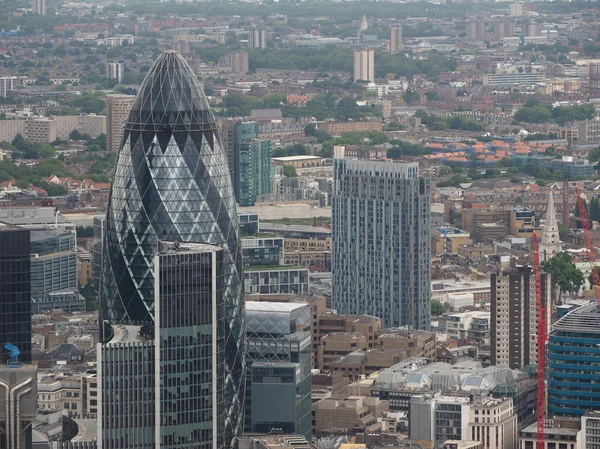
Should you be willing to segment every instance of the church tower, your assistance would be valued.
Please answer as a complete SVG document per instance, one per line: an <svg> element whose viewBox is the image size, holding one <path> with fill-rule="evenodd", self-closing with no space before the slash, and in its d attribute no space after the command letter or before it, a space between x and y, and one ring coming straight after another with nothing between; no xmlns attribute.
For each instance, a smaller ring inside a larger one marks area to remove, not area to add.
<svg viewBox="0 0 600 449"><path fill-rule="evenodd" d="M556 213L554 203L552 190L549 191L548 201L545 224L543 228L542 239L539 249L540 249L540 257L541 261L545 261L549 259L554 255L562 251L562 243L560 240L558 225L556 218Z"/></svg>

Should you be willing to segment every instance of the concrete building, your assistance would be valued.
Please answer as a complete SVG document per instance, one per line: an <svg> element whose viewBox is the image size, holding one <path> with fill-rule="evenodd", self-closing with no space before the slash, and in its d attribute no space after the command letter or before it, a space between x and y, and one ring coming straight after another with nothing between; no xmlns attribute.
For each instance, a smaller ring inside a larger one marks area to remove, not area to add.
<svg viewBox="0 0 600 449"><path fill-rule="evenodd" d="M535 282L531 267L521 266L512 271L507 271L502 274L492 273L491 278L491 333L490 337L491 353L490 364L501 367L508 367L519 370L527 365L537 363L537 312L535 286ZM541 273L542 296L543 301L547 303L551 290L550 274ZM549 327L550 321L550 314L547 321Z"/></svg>
<svg viewBox="0 0 600 449"><path fill-rule="evenodd" d="M244 52L233 52L235 53L230 53L219 59L219 65L224 68L233 73L246 74L249 68L248 61L248 53Z"/></svg>
<svg viewBox="0 0 600 449"><path fill-rule="evenodd" d="M318 129L322 130L333 136L340 135L349 132L355 132L382 131L382 122L381 118L378 117L371 119L349 121L342 121L326 120L323 122L316 125Z"/></svg>
<svg viewBox="0 0 600 449"><path fill-rule="evenodd" d="M541 30L541 23L531 20L525 20L522 25L522 34L526 37L536 37L542 35Z"/></svg>
<svg viewBox="0 0 600 449"><path fill-rule="evenodd" d="M56 136L58 139L67 140L69 139L69 135L72 131L76 130L83 134L87 135L93 138L97 137L101 134L106 134L107 130L107 117L103 115L89 114L81 114L83 115L60 116L53 116L52 119L56 124Z"/></svg>
<svg viewBox="0 0 600 449"><path fill-rule="evenodd" d="M227 157L228 166L232 184L235 182L234 175L235 177L235 147L236 127L242 120L238 118L217 118L217 126L221 137L223 148Z"/></svg>
<svg viewBox="0 0 600 449"><path fill-rule="evenodd" d="M483 41L485 38L485 21L482 19L471 19L466 21L466 35L467 39L475 41Z"/></svg>
<svg viewBox="0 0 600 449"><path fill-rule="evenodd" d="M317 365L319 369L328 371L332 369L332 364L340 358L360 349L364 350L367 349L367 341L366 337L358 332L340 332L326 335L321 338L319 342L318 355L317 359L318 361Z"/></svg>
<svg viewBox="0 0 600 449"><path fill-rule="evenodd" d="M390 53L396 54L403 50L402 29L401 25L395 25L390 28L391 35L390 42Z"/></svg>
<svg viewBox="0 0 600 449"><path fill-rule="evenodd" d="M582 443L586 449L600 449L600 411L588 411L581 419Z"/></svg>
<svg viewBox="0 0 600 449"><path fill-rule="evenodd" d="M123 62L109 62L104 63L105 71L105 77L112 79L117 79L120 84L123 78L125 66Z"/></svg>
<svg viewBox="0 0 600 449"><path fill-rule="evenodd" d="M446 313L441 317L446 320L445 326L445 330L451 340L457 340L462 343L471 342L472 339L474 343L489 343L490 335L490 312L479 312Z"/></svg>
<svg viewBox="0 0 600 449"><path fill-rule="evenodd" d="M419 176L417 163L409 163L338 159L334 161L335 187L332 204L333 254L332 279L332 307L342 314L365 314L380 317L384 327L408 326L412 329L429 330L431 294L430 286L431 254L430 223L430 180Z"/></svg>
<svg viewBox="0 0 600 449"><path fill-rule="evenodd" d="M118 152L123 132L123 128L135 101L135 96L119 94L112 94L106 96L106 103L107 115L106 119L107 137L107 151L112 152Z"/></svg>
<svg viewBox="0 0 600 449"><path fill-rule="evenodd" d="M547 419L544 428L544 449L555 449L559 448L568 449L590 449L590 446L584 445L584 437L583 433L580 429L581 424L578 419L576 422L570 422L554 418L556 419ZM537 449L537 424L533 424L521 430L519 441L519 449Z"/></svg>
<svg viewBox="0 0 600 449"><path fill-rule="evenodd" d="M501 40L506 37L512 37L514 33L514 23L512 20L504 19L498 19L495 23L495 36L496 40Z"/></svg>
<svg viewBox="0 0 600 449"><path fill-rule="evenodd" d="M50 143L56 140L57 136L56 126L56 122L48 117L26 120L23 138L27 141L37 143Z"/></svg>
<svg viewBox="0 0 600 449"><path fill-rule="evenodd" d="M263 49L267 48L267 34L264 29L256 28L251 28L249 31L249 39L248 37L249 44L249 48L254 49Z"/></svg>
<svg viewBox="0 0 600 449"><path fill-rule="evenodd" d="M450 226L442 226L436 228L432 233L432 252L437 255L442 254L451 255L458 254L458 248L463 245L467 245L471 243L471 237L469 233L457 228Z"/></svg>
<svg viewBox="0 0 600 449"><path fill-rule="evenodd" d="M600 118L596 117L595 119L582 121L578 121L578 133L579 141L583 142L592 143L600 143ZM1 95L1 86L0 88L0 97Z"/></svg>
<svg viewBox="0 0 600 449"><path fill-rule="evenodd" d="M513 409L513 402L511 398L497 399L479 395L469 397L459 396L446 396L442 395L433 397L421 396L416 396L411 399L410 430L409 435L411 439L425 443L432 442L435 447L441 447L446 440L469 440L483 442L483 449L512 449L516 447L517 441L517 418Z"/></svg>
<svg viewBox="0 0 600 449"><path fill-rule="evenodd" d="M314 431L318 433L323 430L332 429L346 429L344 430L357 429L370 433L380 431L382 424L377 420L384 413L388 411L388 403L375 397L365 396L350 396L345 398L339 399L331 398L325 399L313 404L313 409Z"/></svg>
<svg viewBox="0 0 600 449"><path fill-rule="evenodd" d="M37 389L37 396L38 408L42 411L68 411L69 415L82 415L91 418L95 417L97 413L98 401L98 392L97 375L94 373L76 373L69 375L53 375L42 379L38 382Z"/></svg>
<svg viewBox="0 0 600 449"><path fill-rule="evenodd" d="M23 365L19 363L9 363L8 365L0 364L0 401L0 439L0 447L4 449L28 449L28 433L30 439L31 425L36 418L37 410L37 381L36 367L32 365Z"/></svg>
<svg viewBox="0 0 600 449"><path fill-rule="evenodd" d="M9 92L10 91L14 90L16 85L17 79L16 77L0 77L0 97L7 97Z"/></svg>
<svg viewBox="0 0 600 449"><path fill-rule="evenodd" d="M509 15L512 16L522 16L523 14L523 4L521 3L510 3L509 6Z"/></svg>
<svg viewBox="0 0 600 449"><path fill-rule="evenodd" d="M284 252L283 252L284 238L276 237L265 238L258 237L254 238L241 238L244 268L247 268L257 266L263 266L284 265Z"/></svg>
<svg viewBox="0 0 600 449"><path fill-rule="evenodd" d="M32 4L33 14L42 15L46 15L46 0L33 0Z"/></svg>
<svg viewBox="0 0 600 449"><path fill-rule="evenodd" d="M375 80L375 49L358 49L354 51L353 76L354 82L361 80L361 81L374 82Z"/></svg>

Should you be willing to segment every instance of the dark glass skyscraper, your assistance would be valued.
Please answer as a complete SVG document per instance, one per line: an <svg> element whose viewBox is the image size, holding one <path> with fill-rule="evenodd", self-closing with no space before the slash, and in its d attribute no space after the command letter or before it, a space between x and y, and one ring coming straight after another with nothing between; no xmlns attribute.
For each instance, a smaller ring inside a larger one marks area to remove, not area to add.
<svg viewBox="0 0 600 449"><path fill-rule="evenodd" d="M8 353L4 349L5 343L11 343L18 347L21 353L20 362L31 363L31 270L30 231L5 225L0 222L0 363L4 361Z"/></svg>
<svg viewBox="0 0 600 449"><path fill-rule="evenodd" d="M193 72L182 56L173 51L167 51L160 56L148 73L141 87L123 133L106 218L101 305L101 316L106 322L123 324L146 323L153 328L156 320L155 295L156 282L154 260L160 241L213 244L222 247L222 303L217 312L224 325L222 345L218 345L218 358L224 363L215 380L223 392L224 409L221 441L227 448L243 426L244 352L244 301L241 252L235 202L227 162L209 105ZM196 370L189 362L179 369ZM189 420L202 419L200 413L184 419ZM156 362L164 355L162 350L155 355ZM186 411L172 409L178 413Z"/></svg>

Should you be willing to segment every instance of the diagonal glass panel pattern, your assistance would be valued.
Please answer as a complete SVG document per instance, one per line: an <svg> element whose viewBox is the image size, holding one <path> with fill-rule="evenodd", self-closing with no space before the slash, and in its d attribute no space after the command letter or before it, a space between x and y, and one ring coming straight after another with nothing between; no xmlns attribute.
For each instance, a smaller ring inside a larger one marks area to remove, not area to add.
<svg viewBox="0 0 600 449"><path fill-rule="evenodd" d="M102 318L107 321L136 323L154 321L154 261L158 240L216 244L223 247L225 342L224 354L225 364L224 382L226 415L225 443L228 447L235 436L239 434L243 421L244 307L242 262L235 201L227 162L208 102L193 72L182 56L171 50L160 56L148 73L141 87L123 133L107 213L104 250L101 307Z"/></svg>

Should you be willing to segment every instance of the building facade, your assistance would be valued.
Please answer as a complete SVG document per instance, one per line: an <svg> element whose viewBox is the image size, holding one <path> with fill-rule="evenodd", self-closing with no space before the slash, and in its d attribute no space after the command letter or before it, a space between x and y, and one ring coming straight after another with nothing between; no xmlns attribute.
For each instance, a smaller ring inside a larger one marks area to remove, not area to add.
<svg viewBox="0 0 600 449"><path fill-rule="evenodd" d="M267 37L265 29L253 28L249 29L249 48L254 49L263 49L267 48Z"/></svg>
<svg viewBox="0 0 600 449"><path fill-rule="evenodd" d="M106 120L107 138L107 151L112 152L118 152L123 132L123 128L127 120L134 103L135 97L136 96L119 94L112 94L106 96L106 104L107 116Z"/></svg>
<svg viewBox="0 0 600 449"><path fill-rule="evenodd" d="M229 447L242 430L243 420L244 362L244 299L241 251L235 201L226 159L209 105L195 74L181 55L169 49L159 57L148 73L139 91L128 121L125 126L106 216L105 241L102 259L101 317L105 322L133 326L141 323L152 328L160 322L156 312L157 304L155 296L159 279L155 275L155 260L159 240L176 242L220 245L223 249L222 266L223 304L220 308L224 347L219 357L223 365L223 380L220 387L225 405L222 421L218 421L220 447ZM153 341L143 341L134 346L136 350L151 355L155 344L161 344L156 334ZM190 423L208 420L205 409L190 417ZM184 363L179 374L185 377L189 370L196 371L199 365ZM123 346L124 357L136 357L127 348ZM207 436L206 426L201 433L203 438ZM178 400L172 391L170 400Z"/></svg>
<svg viewBox="0 0 600 449"><path fill-rule="evenodd" d="M33 14L42 15L46 15L46 0L33 0L32 3Z"/></svg>
<svg viewBox="0 0 600 449"><path fill-rule="evenodd" d="M244 270L244 279L245 293L248 294L256 293L265 294L269 293L274 294L309 294L309 273L308 269L304 267L284 266L273 266L271 267L250 267Z"/></svg>
<svg viewBox="0 0 600 449"><path fill-rule="evenodd" d="M548 406L548 414L562 416L580 416L589 410L598 410L600 406L600 386L597 382L600 362L598 343L600 343L600 312L596 303L583 306L565 315L555 323L549 337L547 348Z"/></svg>
<svg viewBox="0 0 600 449"><path fill-rule="evenodd" d="M37 378L36 367L32 365L11 364L7 365L1 364L0 369L0 404L4 405L0 409L0 447L4 449L28 449L32 443L27 441L31 436L31 424L35 420L37 412Z"/></svg>
<svg viewBox="0 0 600 449"><path fill-rule="evenodd" d="M259 140L259 124L255 122L236 123L235 130L235 134L234 157L235 161L234 182L234 187L237 200L240 206L253 206L256 200L259 195L268 194L272 192L271 160L272 153L270 140Z"/></svg>
<svg viewBox="0 0 600 449"><path fill-rule="evenodd" d="M535 281L531 267L521 266L511 272L506 272L501 275L494 272L491 276L491 322L490 339L491 353L490 364L502 367L509 367L515 369L521 369L530 364L537 364L537 327L538 317L536 301ZM541 273L542 299L545 304L551 291L550 274ZM548 315L547 322L549 326L550 320Z"/></svg>
<svg viewBox="0 0 600 449"><path fill-rule="evenodd" d="M268 433L275 429L281 429L286 433L302 434L309 442L312 436L311 413L311 326L310 305L300 303L283 303L247 301L246 308L247 366L248 370L246 386L246 431Z"/></svg>
<svg viewBox="0 0 600 449"><path fill-rule="evenodd" d="M10 227L0 223L0 339L1 355L0 360L4 361L7 354L3 349L5 344L10 343L18 347L21 353L20 361L27 363L31 362L31 271L30 248L30 230Z"/></svg>
<svg viewBox="0 0 600 449"><path fill-rule="evenodd" d="M430 236L430 179L419 177L418 163L393 163L374 161L340 159L334 161L335 189L332 208L332 306L341 313L372 315L381 318L384 327L408 326L414 329L428 330L430 325L430 305L431 301L430 280L431 241Z"/></svg>
<svg viewBox="0 0 600 449"><path fill-rule="evenodd" d="M402 29L401 25L395 25L390 28L391 35L390 44L390 53L396 54L403 50Z"/></svg>
<svg viewBox="0 0 600 449"><path fill-rule="evenodd" d="M358 49L354 51L353 76L354 82L358 81L375 82L375 49Z"/></svg>
<svg viewBox="0 0 600 449"><path fill-rule="evenodd" d="M124 63L120 62L105 62L104 66L105 66L105 78L117 79L118 83L122 83L124 72L125 67Z"/></svg>

